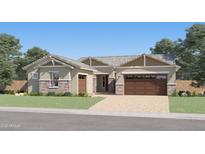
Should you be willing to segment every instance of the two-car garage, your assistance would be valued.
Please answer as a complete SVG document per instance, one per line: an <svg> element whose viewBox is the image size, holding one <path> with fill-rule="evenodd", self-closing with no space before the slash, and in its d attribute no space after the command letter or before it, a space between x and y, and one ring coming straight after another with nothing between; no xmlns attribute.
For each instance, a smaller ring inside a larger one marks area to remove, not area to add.
<svg viewBox="0 0 205 154"><path fill-rule="evenodd" d="M124 94L127 95L167 95L167 74L126 74L128 75L124 75Z"/></svg>

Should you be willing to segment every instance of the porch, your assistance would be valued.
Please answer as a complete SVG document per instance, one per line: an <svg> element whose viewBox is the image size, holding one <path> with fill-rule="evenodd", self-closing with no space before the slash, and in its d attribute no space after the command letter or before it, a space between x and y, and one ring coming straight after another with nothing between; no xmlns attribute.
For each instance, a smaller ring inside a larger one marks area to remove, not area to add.
<svg viewBox="0 0 205 154"><path fill-rule="evenodd" d="M95 93L98 94L107 94L105 95L114 94L115 92L115 79L113 78L109 78L109 74L99 74L97 75L96 76L96 89Z"/></svg>

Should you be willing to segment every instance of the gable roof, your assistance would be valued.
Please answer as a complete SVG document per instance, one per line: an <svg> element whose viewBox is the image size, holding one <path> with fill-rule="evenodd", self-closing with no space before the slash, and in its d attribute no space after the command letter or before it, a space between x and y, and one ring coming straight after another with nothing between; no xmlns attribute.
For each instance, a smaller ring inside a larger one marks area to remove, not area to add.
<svg viewBox="0 0 205 154"><path fill-rule="evenodd" d="M125 56L107 56L95 57L91 57L92 58L109 65L114 67L118 67L122 65L132 61L142 56L143 55L129 55ZM171 65L175 65L175 61L174 63L175 57L173 55L157 54L151 54L149 55L145 54L146 56L151 57L155 59L157 59L163 62L167 63ZM83 57L78 60L81 61L81 62L85 60L90 57L88 57Z"/></svg>
<svg viewBox="0 0 205 154"><path fill-rule="evenodd" d="M25 70L29 69L28 68L38 64L39 63L40 63L46 60L51 57L52 58L59 60L67 64L78 68L87 70L96 71L95 68L94 68L83 63L77 60L72 59L65 57L57 55L49 54L49 55L42 57L42 58L35 61L30 64L25 66L25 67L22 68Z"/></svg>

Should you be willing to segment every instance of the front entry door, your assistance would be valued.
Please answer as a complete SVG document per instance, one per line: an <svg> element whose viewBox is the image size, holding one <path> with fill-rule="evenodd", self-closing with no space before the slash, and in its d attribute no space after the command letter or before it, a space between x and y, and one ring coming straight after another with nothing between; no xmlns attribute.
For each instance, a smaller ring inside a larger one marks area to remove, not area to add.
<svg viewBox="0 0 205 154"><path fill-rule="evenodd" d="M86 93L86 75L79 75L78 78L79 92L80 93Z"/></svg>

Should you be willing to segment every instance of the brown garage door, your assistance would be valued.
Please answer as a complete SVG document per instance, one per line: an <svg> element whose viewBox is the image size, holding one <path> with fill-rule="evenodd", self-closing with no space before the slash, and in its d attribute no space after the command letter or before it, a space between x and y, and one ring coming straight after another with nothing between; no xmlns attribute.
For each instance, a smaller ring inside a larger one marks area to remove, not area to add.
<svg viewBox="0 0 205 154"><path fill-rule="evenodd" d="M140 75L140 77L138 76L139 77L133 76L135 77L128 76L130 77L125 77L125 95L167 95L167 81L166 77L160 78L159 78L155 75L156 76L150 75L152 76L144 76Z"/></svg>

